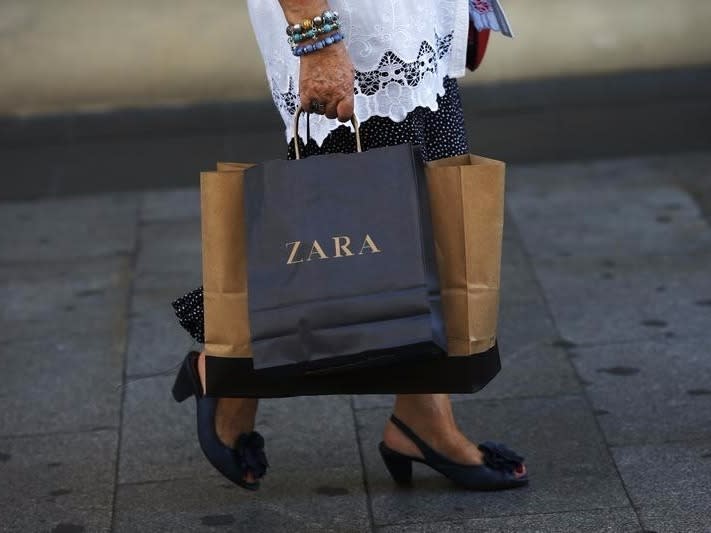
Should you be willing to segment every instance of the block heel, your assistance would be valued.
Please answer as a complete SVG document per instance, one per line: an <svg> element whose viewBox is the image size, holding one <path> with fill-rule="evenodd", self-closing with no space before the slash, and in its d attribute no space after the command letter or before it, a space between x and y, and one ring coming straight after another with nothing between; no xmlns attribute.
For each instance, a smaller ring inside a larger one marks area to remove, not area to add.
<svg viewBox="0 0 711 533"><path fill-rule="evenodd" d="M401 485L409 485L412 481L412 459L387 447L384 442L380 442L379 447L380 452L387 469L395 482Z"/></svg>

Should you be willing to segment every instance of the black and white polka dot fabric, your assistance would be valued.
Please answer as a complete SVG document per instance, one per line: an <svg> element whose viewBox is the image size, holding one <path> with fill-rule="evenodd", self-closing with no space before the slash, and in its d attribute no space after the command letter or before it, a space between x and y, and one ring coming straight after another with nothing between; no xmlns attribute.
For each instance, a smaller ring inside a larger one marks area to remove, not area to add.
<svg viewBox="0 0 711 533"><path fill-rule="evenodd" d="M204 311L203 288L202 286L173 301L172 305L177 316L180 324L197 342L204 343Z"/></svg>
<svg viewBox="0 0 711 533"><path fill-rule="evenodd" d="M468 153L469 149L460 96L456 80L451 78L444 78L445 93L437 98L439 108L435 111L422 107L414 109L402 122L395 122L386 117L374 116L360 124L361 141L363 149L383 147L407 143L421 146L423 158L429 161ZM204 321L203 290L201 286L171 303L180 323L199 343L204 343ZM355 151L355 142L353 134L347 126L339 126L328 135L320 147L312 139L305 147L299 139L301 157L338 152L347 153ZM288 159L295 159L293 142L288 145Z"/></svg>

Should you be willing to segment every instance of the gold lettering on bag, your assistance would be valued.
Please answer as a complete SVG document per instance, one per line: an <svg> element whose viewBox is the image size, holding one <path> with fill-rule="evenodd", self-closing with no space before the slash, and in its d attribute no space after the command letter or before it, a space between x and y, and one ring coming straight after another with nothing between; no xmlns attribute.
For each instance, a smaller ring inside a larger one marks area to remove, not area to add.
<svg viewBox="0 0 711 533"><path fill-rule="evenodd" d="M297 264L305 261L310 261L316 257L319 259L324 259L354 256L354 252L350 250L351 238L345 235L331 237L334 244L334 255L330 256L326 253L320 243L316 240L312 241L309 254L305 257L298 255L302 246L302 241L295 241L286 243L287 248L291 247L286 264ZM362 245L358 255L362 255L366 253L381 253L380 249L370 235L366 234Z"/></svg>
<svg viewBox="0 0 711 533"><path fill-rule="evenodd" d="M310 252L307 258L307 262L311 260L314 253L318 254L319 258L322 259L327 259L328 257L323 250L318 242L319 241L313 241L312 247Z"/></svg>
<svg viewBox="0 0 711 533"><path fill-rule="evenodd" d="M353 252L350 251L348 247L351 242L350 237L346 236L334 236L333 238L335 250L335 254L334 257L342 257L341 251L344 251L346 256L352 256ZM341 239L343 239L344 243L341 243Z"/></svg>
<svg viewBox="0 0 711 533"><path fill-rule="evenodd" d="M381 251L376 245L370 235L366 234L363 244L359 253L359 255L363 254L364 249L368 248L372 251L369 253L380 253Z"/></svg>
<svg viewBox="0 0 711 533"><path fill-rule="evenodd" d="M292 244L295 245L292 249L286 264L292 264L299 263L303 261L303 259L301 259L297 261L295 261L295 257L301 243L301 241L296 241L287 243L286 244L287 247Z"/></svg>

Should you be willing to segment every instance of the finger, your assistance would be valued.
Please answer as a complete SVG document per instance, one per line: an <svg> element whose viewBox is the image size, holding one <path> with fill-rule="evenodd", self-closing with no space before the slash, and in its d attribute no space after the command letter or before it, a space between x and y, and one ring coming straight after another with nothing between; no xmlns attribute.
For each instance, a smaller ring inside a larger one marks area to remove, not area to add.
<svg viewBox="0 0 711 533"><path fill-rule="evenodd" d="M338 117L338 113L337 108L338 102L336 101L328 101L330 102L326 103L325 112L326 117L330 119L334 119Z"/></svg>
<svg viewBox="0 0 711 533"><path fill-rule="evenodd" d="M343 99L338 102L337 109L337 116L338 120L342 122L346 122L350 120L353 116L354 112L354 105L353 96L351 95Z"/></svg>
<svg viewBox="0 0 711 533"><path fill-rule="evenodd" d="M320 98L312 91L306 90L300 94L300 103L303 110L307 112L314 113L320 113L319 109L315 107L314 103L315 104L323 106L325 100ZM323 110L323 107L319 108Z"/></svg>
<svg viewBox="0 0 711 533"><path fill-rule="evenodd" d="M325 110L325 106L322 101L315 99L317 98L300 98L300 104L303 110L308 113L319 114L324 114Z"/></svg>
<svg viewBox="0 0 711 533"><path fill-rule="evenodd" d="M300 104L301 108L305 111L310 111L311 102L312 102L314 98L310 95L304 91L300 93Z"/></svg>
<svg viewBox="0 0 711 533"><path fill-rule="evenodd" d="M318 100L314 99L312 99L309 104L308 108L306 110L311 113L318 114L323 114L325 111L325 105Z"/></svg>

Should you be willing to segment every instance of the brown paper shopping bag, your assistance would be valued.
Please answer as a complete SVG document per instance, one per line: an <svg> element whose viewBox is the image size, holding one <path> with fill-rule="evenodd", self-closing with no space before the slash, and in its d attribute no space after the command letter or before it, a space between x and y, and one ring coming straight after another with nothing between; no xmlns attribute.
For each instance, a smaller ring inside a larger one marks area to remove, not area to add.
<svg viewBox="0 0 711 533"><path fill-rule="evenodd" d="M427 174L441 294L447 337L448 355L469 355L484 352L495 345L499 302L500 272L503 231L505 166L503 162L474 155L464 155L428 162L426 169Z"/></svg>
<svg viewBox="0 0 711 533"><path fill-rule="evenodd" d="M203 271L205 350L209 355L233 357L251 357L247 294L246 239L244 222L243 189L244 171L254 165L247 163L218 163L216 171L201 172L202 267Z"/></svg>

